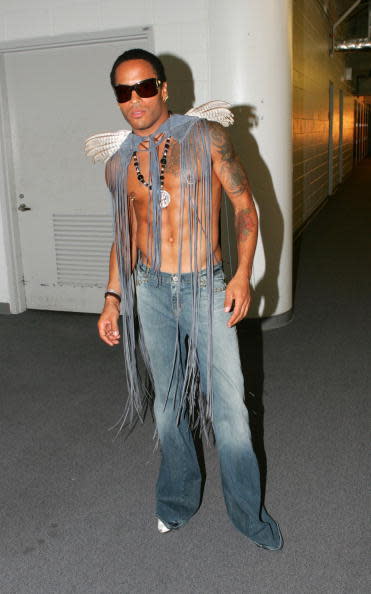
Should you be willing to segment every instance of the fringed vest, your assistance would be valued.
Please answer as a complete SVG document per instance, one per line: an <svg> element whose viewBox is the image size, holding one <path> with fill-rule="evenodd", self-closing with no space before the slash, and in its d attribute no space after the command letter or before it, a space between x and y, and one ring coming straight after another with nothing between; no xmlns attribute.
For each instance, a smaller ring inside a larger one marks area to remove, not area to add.
<svg viewBox="0 0 371 594"><path fill-rule="evenodd" d="M162 209L160 205L160 170L157 146L169 135L180 144L180 199L178 273L182 271L182 236L185 230L185 217L181 214L187 211L187 230L190 240L190 257L192 277L192 323L188 338L188 354L183 385L177 404L178 418L187 411L190 425L208 433L212 419L212 356L213 284L212 217L212 165L208 125L206 120L189 116L173 115L151 135L145 138L131 133L106 164L106 181L113 198L114 237L122 290L123 345L128 392L128 397L122 417L118 420L119 431L126 425L132 426L138 418L142 420L152 397L150 364L135 311L135 287L132 257L133 253L131 237L132 218L127 186L127 171L133 154L144 141L148 141L150 181L152 188L149 192L148 211L148 257L152 268L158 273L161 269L161 237ZM206 261L208 296L208 320L207 378L205 394L199 399L199 373L197 361L198 312L200 290L198 277L199 248L202 241L206 247ZM179 344L174 344L174 367L179 359ZM142 374L138 358L139 351L143 359L147 373ZM160 136L160 141L153 140Z"/></svg>

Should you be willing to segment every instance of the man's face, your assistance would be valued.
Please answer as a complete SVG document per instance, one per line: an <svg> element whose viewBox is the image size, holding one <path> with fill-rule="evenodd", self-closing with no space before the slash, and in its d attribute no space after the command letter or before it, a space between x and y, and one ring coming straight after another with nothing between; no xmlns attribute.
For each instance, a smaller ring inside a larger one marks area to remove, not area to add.
<svg viewBox="0 0 371 594"><path fill-rule="evenodd" d="M167 85L166 82L159 87L158 94L152 97L146 98L141 98L133 89L130 100L124 103L118 103L120 109L124 117L128 122L136 133L143 136L151 134L168 116L168 112L165 100L167 96ZM132 85L143 80L151 78L157 78L157 75L150 63L144 60L139 59L124 62L117 67L115 73L115 85Z"/></svg>

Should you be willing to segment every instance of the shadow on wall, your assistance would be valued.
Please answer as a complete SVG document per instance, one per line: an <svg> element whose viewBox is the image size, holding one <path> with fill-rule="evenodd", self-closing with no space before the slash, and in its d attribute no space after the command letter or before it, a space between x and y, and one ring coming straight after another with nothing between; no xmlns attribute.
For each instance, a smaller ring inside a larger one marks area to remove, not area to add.
<svg viewBox="0 0 371 594"><path fill-rule="evenodd" d="M248 105L232 107L235 120L230 132L233 143L247 173L255 200L260 212L260 234L264 255L265 267L263 275L255 285L248 319L239 324L238 333L242 368L245 381L245 399L249 414L253 445L259 464L261 476L262 499L264 502L267 476L267 464L264 443L264 407L263 403L264 383L263 342L262 321L259 316L267 317L273 314L277 307L279 298L278 279L283 242L284 225L283 216L275 192L271 175L267 166L261 155L258 144L252 132L259 124L259 117L254 106ZM233 224L233 210L228 200L225 204L228 215L228 222L233 245L236 245Z"/></svg>
<svg viewBox="0 0 371 594"><path fill-rule="evenodd" d="M174 113L183 114L185 113L194 106L195 97L194 92L194 84L192 72L188 64L176 56L169 54L162 54L158 56L164 65L167 78L169 94L169 109Z"/></svg>
<svg viewBox="0 0 371 594"><path fill-rule="evenodd" d="M236 123L230 129L231 138L248 175L254 196L260 212L260 231L264 254L265 268L263 276L256 284L249 316L253 318L261 316L266 317L274 314L279 301L278 279L283 240L284 225L283 218L274 189L272 179L268 168L260 153L258 145L252 131L259 123L259 116L256 112L254 106L244 105L232 107ZM183 114L195 105L194 84L192 73L187 63L172 54L163 54L159 56L165 66L169 88L169 108L175 113ZM227 276L231 276L236 267L237 261L237 254L234 230L234 216L233 209L229 201L225 199L221 216L222 242L222 248ZM210 99L224 99L219 97Z"/></svg>
<svg viewBox="0 0 371 594"><path fill-rule="evenodd" d="M249 317L258 317L258 313L264 317L273 315L277 307L279 298L278 280L283 241L284 223L283 218L274 189L271 175L267 166L260 153L258 145L252 131L259 123L259 118L254 106L243 106L232 107L235 119L235 123L230 132L237 153L240 157L248 176L255 200L259 208L260 218L260 235L264 252L265 268L263 276L255 286ZM230 209L231 214L233 219L233 211Z"/></svg>

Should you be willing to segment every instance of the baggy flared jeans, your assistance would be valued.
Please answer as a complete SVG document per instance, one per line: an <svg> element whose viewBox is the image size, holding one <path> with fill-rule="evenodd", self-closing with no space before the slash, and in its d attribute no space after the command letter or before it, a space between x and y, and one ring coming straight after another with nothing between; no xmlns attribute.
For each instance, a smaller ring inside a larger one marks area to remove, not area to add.
<svg viewBox="0 0 371 594"><path fill-rule="evenodd" d="M186 523L197 510L200 504L202 479L192 434L187 417L183 415L177 420L178 411L174 403L177 393L177 382L172 382L175 343L179 338L184 362L186 345L192 322L192 273L185 273L180 275L154 271L139 262L135 271L138 314L144 342L149 358L155 388L154 413L161 451L161 460L156 489L156 515L168 528L177 528ZM213 321L213 356L212 371L213 393L213 429L219 457L223 492L228 514L235 527L258 544L274 549L281 547L281 536L278 526L262 505L259 468L252 446L248 415L244 400L244 380L242 375L236 328L227 326L230 313L224 311L225 287L224 274L221 263L214 266ZM207 300L210 293L206 286L206 270L199 271L200 279L199 326L197 342L197 353L200 375L201 387L205 386L207 370L208 313ZM178 382L183 382L183 378L178 369Z"/></svg>

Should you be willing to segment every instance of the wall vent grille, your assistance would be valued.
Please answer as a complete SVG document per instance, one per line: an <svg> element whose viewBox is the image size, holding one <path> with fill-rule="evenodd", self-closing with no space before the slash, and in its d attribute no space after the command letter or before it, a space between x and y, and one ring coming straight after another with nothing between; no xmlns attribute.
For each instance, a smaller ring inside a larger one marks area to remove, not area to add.
<svg viewBox="0 0 371 594"><path fill-rule="evenodd" d="M62 285L106 287L108 277L109 255L113 237L111 216L102 215L53 214L53 228L56 258L57 282Z"/></svg>

